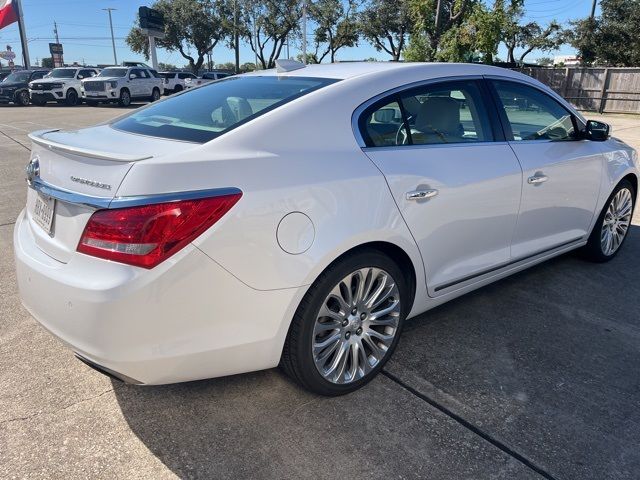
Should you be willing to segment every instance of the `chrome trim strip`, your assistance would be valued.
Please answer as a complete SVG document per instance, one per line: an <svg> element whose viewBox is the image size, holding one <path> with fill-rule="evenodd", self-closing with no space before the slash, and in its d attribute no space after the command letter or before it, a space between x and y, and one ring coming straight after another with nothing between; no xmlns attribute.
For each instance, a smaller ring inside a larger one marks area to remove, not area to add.
<svg viewBox="0 0 640 480"><path fill-rule="evenodd" d="M60 130L55 129L53 130L42 130L30 133L28 136L31 141L39 145L49 149L83 156L97 159L127 162L137 161L152 158L152 155L131 155L119 153L112 153L62 144L51 140L44 139L43 135Z"/></svg>
<svg viewBox="0 0 640 480"><path fill-rule="evenodd" d="M139 206L158 203L166 203L185 200L193 200L218 196L238 194L243 193L240 189L233 187L218 188L179 192L172 192L156 194L134 196L108 197L98 197L74 192L54 186L38 178L33 180L29 187L43 194L64 202L69 203L86 206L97 209L112 209Z"/></svg>
<svg viewBox="0 0 640 480"><path fill-rule="evenodd" d="M385 91L371 98L358 106L353 112L351 121L352 129L358 145L362 148L382 148L380 147L367 147L365 142L360 132L358 124L359 118L363 111L371 105L381 99L399 92L412 89L418 87L442 82L468 80L482 80L484 75L478 74L472 75L463 75L442 77L438 77L402 85Z"/></svg>

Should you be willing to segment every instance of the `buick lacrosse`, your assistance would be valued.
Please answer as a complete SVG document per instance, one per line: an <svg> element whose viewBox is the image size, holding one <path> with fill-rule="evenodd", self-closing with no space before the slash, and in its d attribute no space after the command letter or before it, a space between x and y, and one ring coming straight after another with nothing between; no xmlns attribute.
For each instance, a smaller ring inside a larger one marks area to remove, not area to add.
<svg viewBox="0 0 640 480"><path fill-rule="evenodd" d="M360 63L306 66L285 60L275 69L228 78L182 93L127 114L108 123L73 131L48 130L31 133L33 148L27 169L28 199L13 231L18 283L23 304L40 323L74 351L80 360L108 375L135 384L165 384L246 372L280 366L301 385L320 394L339 395L360 388L377 374L395 349L405 320L476 288L579 247L586 258L603 263L618 254L630 227L638 185L637 152L610 135L607 124L587 120L552 90L525 75L489 66L458 64Z"/></svg>

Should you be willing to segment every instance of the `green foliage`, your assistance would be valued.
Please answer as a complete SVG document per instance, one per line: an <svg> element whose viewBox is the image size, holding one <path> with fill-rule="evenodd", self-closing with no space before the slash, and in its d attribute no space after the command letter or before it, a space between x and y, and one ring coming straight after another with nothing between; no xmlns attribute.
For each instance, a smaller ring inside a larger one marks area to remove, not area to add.
<svg viewBox="0 0 640 480"><path fill-rule="evenodd" d="M297 37L300 32L300 21L302 14L302 3L298 0L238 0L238 4L241 10L239 20L240 35L248 42L251 48L256 54L262 68L274 68L275 60L279 58L283 47L287 41L288 37Z"/></svg>
<svg viewBox="0 0 640 480"><path fill-rule="evenodd" d="M378 51L383 51L389 54L395 62L399 60L405 47L406 41L413 24L410 12L410 0L397 0L393 2L386 0L370 0L359 15L359 27L362 34ZM413 53L411 55L420 56Z"/></svg>
<svg viewBox="0 0 640 480"><path fill-rule="evenodd" d="M553 66L554 62L553 58L547 57L541 57L536 60L536 64L542 66Z"/></svg>
<svg viewBox="0 0 640 480"><path fill-rule="evenodd" d="M573 22L570 37L570 43L578 50L583 62L588 64L594 63L616 66L640 66L640 0L600 0L601 16L594 19L588 19Z"/></svg>
<svg viewBox="0 0 640 480"><path fill-rule="evenodd" d="M356 47L359 36L358 25L355 14L356 6L355 1L349 0L346 7L341 0L317 0L309 3L308 11L309 17L317 25L314 31L315 55L318 64L328 55L332 64L335 60L336 51L344 47Z"/></svg>
<svg viewBox="0 0 640 480"><path fill-rule="evenodd" d="M176 65L167 63L159 62L158 65L158 70L161 71L174 71L178 70L177 66Z"/></svg>
<svg viewBox="0 0 640 480"><path fill-rule="evenodd" d="M218 43L229 39L232 29L232 14L228 0L156 0L150 7L159 11L163 14L165 22L165 38L156 40L157 45L169 51L178 51L189 63L189 68L195 73L202 67L205 55L213 49ZM149 56L148 39L142 32L138 26L134 26L126 38L127 43L133 51L144 55L147 60ZM196 51L195 55L190 54L192 49Z"/></svg>
<svg viewBox="0 0 640 480"><path fill-rule="evenodd" d="M49 57L44 57L46 58L42 58L41 63L41 67L46 68L54 68L54 65L53 58Z"/></svg>

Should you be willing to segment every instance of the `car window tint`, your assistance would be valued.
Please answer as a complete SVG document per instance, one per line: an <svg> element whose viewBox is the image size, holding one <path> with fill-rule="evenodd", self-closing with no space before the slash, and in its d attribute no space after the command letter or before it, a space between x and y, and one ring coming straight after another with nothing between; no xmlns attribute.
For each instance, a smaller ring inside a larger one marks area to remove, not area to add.
<svg viewBox="0 0 640 480"><path fill-rule="evenodd" d="M420 87L401 95L401 100L410 128L410 143L417 145L424 144L461 143L491 141L492 137L489 118L484 108L480 91L476 81L467 82L448 82Z"/></svg>
<svg viewBox="0 0 640 480"><path fill-rule="evenodd" d="M555 100L548 95L535 88L518 83L506 81L493 81L503 110L511 130L514 141L533 140L570 140L574 138L574 126L571 114Z"/></svg>
<svg viewBox="0 0 640 480"><path fill-rule="evenodd" d="M35 72L32 76L31 78L32 80L41 79L45 76L47 72Z"/></svg>
<svg viewBox="0 0 640 480"><path fill-rule="evenodd" d="M404 143L407 138L405 129L402 120L402 114L399 103L396 100L388 103L384 102L379 108L376 108L367 115L365 122L366 133L369 140L370 146L392 146Z"/></svg>
<svg viewBox="0 0 640 480"><path fill-rule="evenodd" d="M360 120L361 130L367 146L423 145L430 144L481 142L493 140L489 116L485 109L480 90L475 81L459 81L426 85L408 90L395 95L392 102L382 100L364 112L364 121Z"/></svg>
<svg viewBox="0 0 640 480"><path fill-rule="evenodd" d="M142 69L140 70L142 78L149 79L147 78L151 78L151 76L147 70Z"/></svg>
<svg viewBox="0 0 640 480"><path fill-rule="evenodd" d="M333 79L300 77L248 76L246 77L234 77L211 83L190 92L186 95L175 96L136 112L112 124L114 128L125 131L164 138L196 142L206 142L272 109L280 106L292 100L337 81Z"/></svg>

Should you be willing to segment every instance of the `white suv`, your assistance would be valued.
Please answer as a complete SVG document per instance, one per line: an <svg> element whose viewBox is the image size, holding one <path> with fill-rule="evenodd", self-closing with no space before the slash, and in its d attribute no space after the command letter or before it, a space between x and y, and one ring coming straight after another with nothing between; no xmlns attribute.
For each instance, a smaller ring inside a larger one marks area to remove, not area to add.
<svg viewBox="0 0 640 480"><path fill-rule="evenodd" d="M98 75L99 70L95 68L75 67L65 67L61 68L56 68L43 78L29 83L29 91L31 102L36 105L43 105L50 101L55 101L59 103L65 103L71 106L75 105L81 101L81 80Z"/></svg>
<svg viewBox="0 0 640 480"><path fill-rule="evenodd" d="M196 77L191 77L185 80L185 88L191 88L203 85L210 82L231 76L234 74L232 72L224 71L212 71L206 72L200 78Z"/></svg>
<svg viewBox="0 0 640 480"><path fill-rule="evenodd" d="M105 68L96 78L82 80L83 96L87 104L93 106L103 102L116 102L121 106L129 106L133 100L140 99L154 101L159 99L163 90L162 79L156 71L145 67L123 67L117 66Z"/></svg>
<svg viewBox="0 0 640 480"><path fill-rule="evenodd" d="M179 92L185 89L185 81L192 81L198 77L192 73L186 72L159 72L159 74L162 78L164 87L164 94L167 95Z"/></svg>

